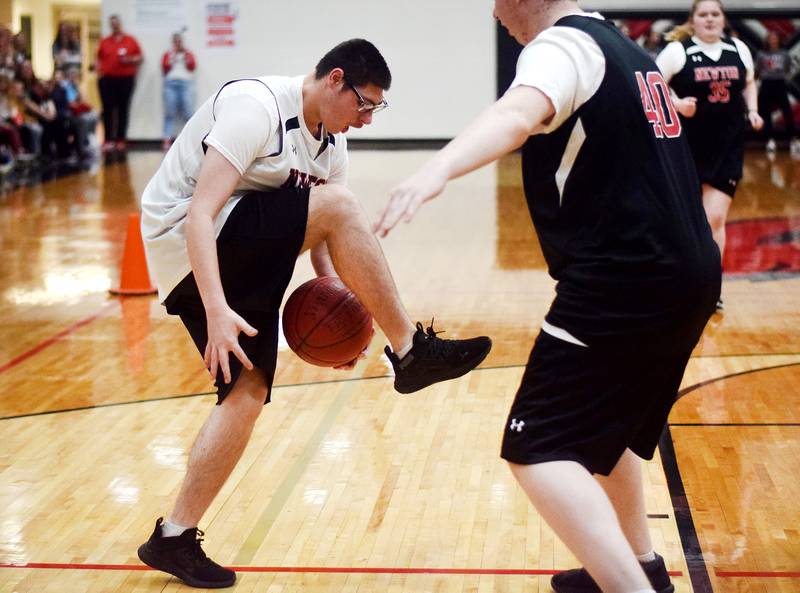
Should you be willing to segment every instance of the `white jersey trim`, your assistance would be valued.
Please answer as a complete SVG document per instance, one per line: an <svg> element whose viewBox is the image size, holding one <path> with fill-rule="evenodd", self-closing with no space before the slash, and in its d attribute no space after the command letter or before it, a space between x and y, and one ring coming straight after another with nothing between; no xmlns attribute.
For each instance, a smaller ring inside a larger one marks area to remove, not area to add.
<svg viewBox="0 0 800 593"><path fill-rule="evenodd" d="M579 340L565 330L561 328L552 325L545 320L543 320L541 330L554 337L575 345L584 347L588 347L588 345Z"/></svg>
<svg viewBox="0 0 800 593"><path fill-rule="evenodd" d="M578 118L572 131L560 163L559 168L556 173L555 178L559 193L559 206L562 206L563 193L566 182L571 172L581 148L586 140L586 134L580 118Z"/></svg>
<svg viewBox="0 0 800 593"><path fill-rule="evenodd" d="M697 53L702 53L715 62L721 58L723 50L738 52L746 70L746 82L754 81L754 63L750 50L741 40L733 38L734 45L721 41L713 44L705 43L695 36L691 40L696 45L685 50L681 41L674 41L669 43L656 58L656 63L665 79L668 82L684 68L688 54L693 55Z"/></svg>

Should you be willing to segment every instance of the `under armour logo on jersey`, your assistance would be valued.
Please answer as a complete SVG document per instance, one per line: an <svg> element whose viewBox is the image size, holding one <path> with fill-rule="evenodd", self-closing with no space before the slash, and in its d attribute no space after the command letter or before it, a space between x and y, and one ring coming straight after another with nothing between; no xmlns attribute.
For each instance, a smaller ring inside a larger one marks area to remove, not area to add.
<svg viewBox="0 0 800 593"><path fill-rule="evenodd" d="M702 62L702 56L698 55L693 55L692 58L693 62Z"/></svg>
<svg viewBox="0 0 800 593"><path fill-rule="evenodd" d="M292 150L293 154L297 155L297 147L294 145L292 145Z"/></svg>
<svg viewBox="0 0 800 593"><path fill-rule="evenodd" d="M510 430L518 432L522 432L525 422L521 420L517 421L516 419L512 419L511 423L510 424Z"/></svg>

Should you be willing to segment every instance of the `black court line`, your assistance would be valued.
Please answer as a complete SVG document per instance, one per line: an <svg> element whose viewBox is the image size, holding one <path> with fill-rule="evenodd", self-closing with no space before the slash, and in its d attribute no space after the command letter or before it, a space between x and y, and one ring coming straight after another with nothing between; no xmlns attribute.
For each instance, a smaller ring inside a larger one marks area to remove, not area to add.
<svg viewBox="0 0 800 593"><path fill-rule="evenodd" d="M7 416L0 417L0 421L55 414L137 404L212 395L217 392L203 392L199 393L178 395L110 403L54 410ZM296 387L306 387L330 384L338 384L351 382L384 379L388 379L394 376L389 374L375 376L325 380L290 384L274 385L272 390L284 389ZM472 372L487 370L497 370L519 368L524 368L526 365L499 365L499 366L475 368Z"/></svg>
<svg viewBox="0 0 800 593"><path fill-rule="evenodd" d="M746 375L764 371L800 366L800 362L794 362L768 367L761 367L729 374L714 378L686 387L678 392L678 399L694 391L710 384L732 378Z"/></svg>
<svg viewBox="0 0 800 593"><path fill-rule="evenodd" d="M669 423L669 427L800 427L800 423L770 423L767 422L763 423Z"/></svg>
<svg viewBox="0 0 800 593"><path fill-rule="evenodd" d="M677 461L669 427L666 427L659 441L659 450L678 529L688 570L694 593L713 593L712 585L694 524Z"/></svg>
<svg viewBox="0 0 800 593"><path fill-rule="evenodd" d="M666 426L659 442L659 449L678 528L694 593L713 593L707 566L704 559L676 458L670 426L681 426L677 423ZM725 375L689 386L678 392L678 399L700 388L719 381L763 371L800 366L800 363L790 363L769 367L763 367ZM719 423L721 425L738 426L732 423Z"/></svg>
<svg viewBox="0 0 800 593"><path fill-rule="evenodd" d="M690 359L710 359L717 358L721 359L734 358L743 358L759 356L764 357L789 356L800 356L800 352L772 352L768 353L755 352L751 353L741 353L719 354L701 354L693 355Z"/></svg>
<svg viewBox="0 0 800 593"><path fill-rule="evenodd" d="M152 402L211 395L216 392L201 392L203 393L188 394L136 400L46 411L0 417L0 421L79 411ZM796 366L800 366L800 362L771 366L734 373L705 381L685 388L678 393L679 398L697 389L717 381L762 371ZM391 378L392 374L373 376L326 380L303 383L286 384L273 386L273 390L297 387L305 387L328 384L336 384L357 381L377 380ZM513 364L482 367L477 368L473 372L492 370L497 370L521 368L525 368L525 364Z"/></svg>
<svg viewBox="0 0 800 593"><path fill-rule="evenodd" d="M71 408L8 416L0 417L0 421L56 414L89 410L130 405L151 402L189 398L211 395L215 395L215 392L203 392L205 393L187 394L161 397L149 399L145 399L111 403Z"/></svg>

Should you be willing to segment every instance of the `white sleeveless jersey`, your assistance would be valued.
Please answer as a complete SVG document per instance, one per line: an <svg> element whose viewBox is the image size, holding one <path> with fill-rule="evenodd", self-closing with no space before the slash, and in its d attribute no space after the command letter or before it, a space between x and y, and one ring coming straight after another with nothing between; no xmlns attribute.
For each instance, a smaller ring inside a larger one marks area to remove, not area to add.
<svg viewBox="0 0 800 593"><path fill-rule="evenodd" d="M163 302L172 290L191 270L186 243L184 226L205 151L211 146L223 155L242 175L236 189L215 220L216 237L241 196L250 191L267 191L282 188L309 187L326 183L346 184L348 163L346 140L344 134L329 134L323 129L318 140L308 129L303 118L302 86L303 76L295 77L265 77L232 81L226 84L203 104L187 123L143 192L141 225L149 269L159 290L159 299Z"/></svg>

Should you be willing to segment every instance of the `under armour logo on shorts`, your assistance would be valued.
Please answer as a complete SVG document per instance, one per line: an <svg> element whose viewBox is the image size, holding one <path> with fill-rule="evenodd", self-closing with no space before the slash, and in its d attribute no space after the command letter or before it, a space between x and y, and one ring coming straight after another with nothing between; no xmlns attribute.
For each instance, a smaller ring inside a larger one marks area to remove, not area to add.
<svg viewBox="0 0 800 593"><path fill-rule="evenodd" d="M510 424L510 430L518 432L522 432L525 422L521 420L517 421L516 419L512 419L511 423Z"/></svg>

